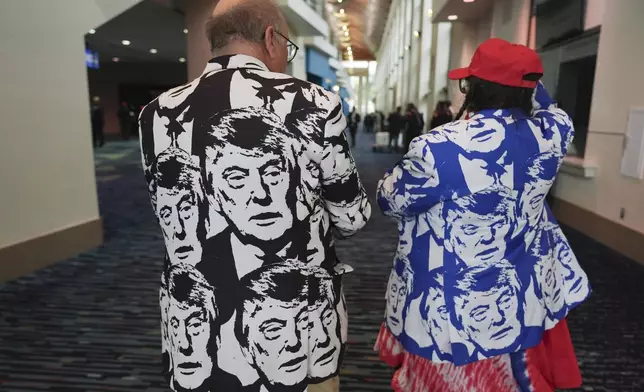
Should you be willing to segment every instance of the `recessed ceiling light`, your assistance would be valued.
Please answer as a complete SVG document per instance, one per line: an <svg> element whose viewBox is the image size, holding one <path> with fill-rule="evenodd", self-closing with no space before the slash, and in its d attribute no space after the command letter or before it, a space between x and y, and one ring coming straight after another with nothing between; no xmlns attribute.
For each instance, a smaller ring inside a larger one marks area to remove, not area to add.
<svg viewBox="0 0 644 392"><path fill-rule="evenodd" d="M417 30L415 31L413 32L415 33L413 33L416 38L418 38L420 36L420 32Z"/></svg>
<svg viewBox="0 0 644 392"><path fill-rule="evenodd" d="M128 46L132 43L128 40L122 40L122 44L126 46Z"/></svg>
<svg viewBox="0 0 644 392"><path fill-rule="evenodd" d="M94 29L90 29L89 32L89 34L95 34L96 32L96 30Z"/></svg>
<svg viewBox="0 0 644 392"><path fill-rule="evenodd" d="M112 60L114 62L118 62L121 60L117 57L113 57Z"/></svg>
<svg viewBox="0 0 644 392"><path fill-rule="evenodd" d="M451 21L454 21L458 19L458 16L456 15L449 15L447 19Z"/></svg>
<svg viewBox="0 0 644 392"><path fill-rule="evenodd" d="M431 16L433 15L433 11L430 7L428 10L428 16L432 17Z"/></svg>
<svg viewBox="0 0 644 392"><path fill-rule="evenodd" d="M344 34L347 38L349 36L349 32L347 31L346 30Z"/></svg>
<svg viewBox="0 0 644 392"><path fill-rule="evenodd" d="M409 51L410 49L410 45L407 45L405 48L406 51Z"/></svg>
<svg viewBox="0 0 644 392"><path fill-rule="evenodd" d="M179 60L179 62L184 63L186 62L186 59L182 57L180 57Z"/></svg>
<svg viewBox="0 0 644 392"><path fill-rule="evenodd" d="M342 26L342 28L344 31L348 30L348 26L346 24Z"/></svg>
<svg viewBox="0 0 644 392"><path fill-rule="evenodd" d="M340 9L339 13L340 11L340 14L344 14L345 12L345 10L344 9Z"/></svg>
<svg viewBox="0 0 644 392"><path fill-rule="evenodd" d="M186 34L188 34L188 29L183 29L183 33Z"/></svg>
<svg viewBox="0 0 644 392"><path fill-rule="evenodd" d="M148 51L152 54L156 54L157 53L157 49L153 48Z"/></svg>

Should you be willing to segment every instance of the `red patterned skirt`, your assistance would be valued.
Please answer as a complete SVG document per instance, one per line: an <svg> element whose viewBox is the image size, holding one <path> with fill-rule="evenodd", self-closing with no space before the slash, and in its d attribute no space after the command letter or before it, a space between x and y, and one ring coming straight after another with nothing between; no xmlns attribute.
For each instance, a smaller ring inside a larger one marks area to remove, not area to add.
<svg viewBox="0 0 644 392"><path fill-rule="evenodd" d="M564 389L580 387L582 380L566 321L562 320L555 328L545 332L540 344L525 351L504 355L459 366L448 363L437 363L407 352L383 323L375 347L381 359L391 366L397 369L392 379L391 386L395 392L548 392L552 392L556 389Z"/></svg>

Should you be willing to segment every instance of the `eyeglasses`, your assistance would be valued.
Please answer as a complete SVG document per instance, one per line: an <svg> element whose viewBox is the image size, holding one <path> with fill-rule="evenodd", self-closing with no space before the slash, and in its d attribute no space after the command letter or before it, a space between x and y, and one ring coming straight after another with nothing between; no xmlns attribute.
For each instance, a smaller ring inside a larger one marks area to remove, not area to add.
<svg viewBox="0 0 644 392"><path fill-rule="evenodd" d="M469 81L466 79L460 79L459 82L459 89L463 94L467 94L467 93L469 89Z"/></svg>
<svg viewBox="0 0 644 392"><path fill-rule="evenodd" d="M276 30L275 31L276 33L287 41L288 59L288 63L292 62L296 55L299 49L299 47L288 38Z"/></svg>

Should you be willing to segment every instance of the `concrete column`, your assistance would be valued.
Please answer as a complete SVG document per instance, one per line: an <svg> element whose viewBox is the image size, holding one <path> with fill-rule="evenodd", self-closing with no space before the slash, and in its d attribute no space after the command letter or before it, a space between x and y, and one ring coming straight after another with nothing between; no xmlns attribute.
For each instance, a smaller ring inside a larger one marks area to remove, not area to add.
<svg viewBox="0 0 644 392"><path fill-rule="evenodd" d="M415 78L416 82L414 85L414 92L413 99L416 104L420 104L420 99L423 97L420 97L421 70L422 45L422 35L417 40L414 36L412 39L416 44L416 52L417 54L415 72L416 77ZM421 0L420 5L420 12L414 17L418 18L418 30L421 31L421 34L426 34L430 32L423 32L423 20L425 16L424 9L426 1ZM422 107L418 109L422 111Z"/></svg>
<svg viewBox="0 0 644 392"><path fill-rule="evenodd" d="M198 77L203 71L207 62L212 58L209 42L206 35L205 26L218 0L191 0L186 3L185 16L186 28L188 29L187 42L188 80L192 80Z"/></svg>
<svg viewBox="0 0 644 392"><path fill-rule="evenodd" d="M364 114L364 87L363 78L361 75L358 79L358 84L356 101L357 111L360 113Z"/></svg>

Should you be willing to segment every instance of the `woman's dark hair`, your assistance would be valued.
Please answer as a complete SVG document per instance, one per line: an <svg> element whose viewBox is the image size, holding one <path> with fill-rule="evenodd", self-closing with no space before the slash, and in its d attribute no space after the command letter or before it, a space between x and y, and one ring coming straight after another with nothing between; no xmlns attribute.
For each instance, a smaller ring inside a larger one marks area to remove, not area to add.
<svg viewBox="0 0 644 392"><path fill-rule="evenodd" d="M464 102L456 118L459 120L466 111L478 111L486 109L503 109L518 108L523 110L526 115L530 116L533 108L532 101L533 88L515 87L508 86L488 81L472 76L467 79L468 86Z"/></svg>

